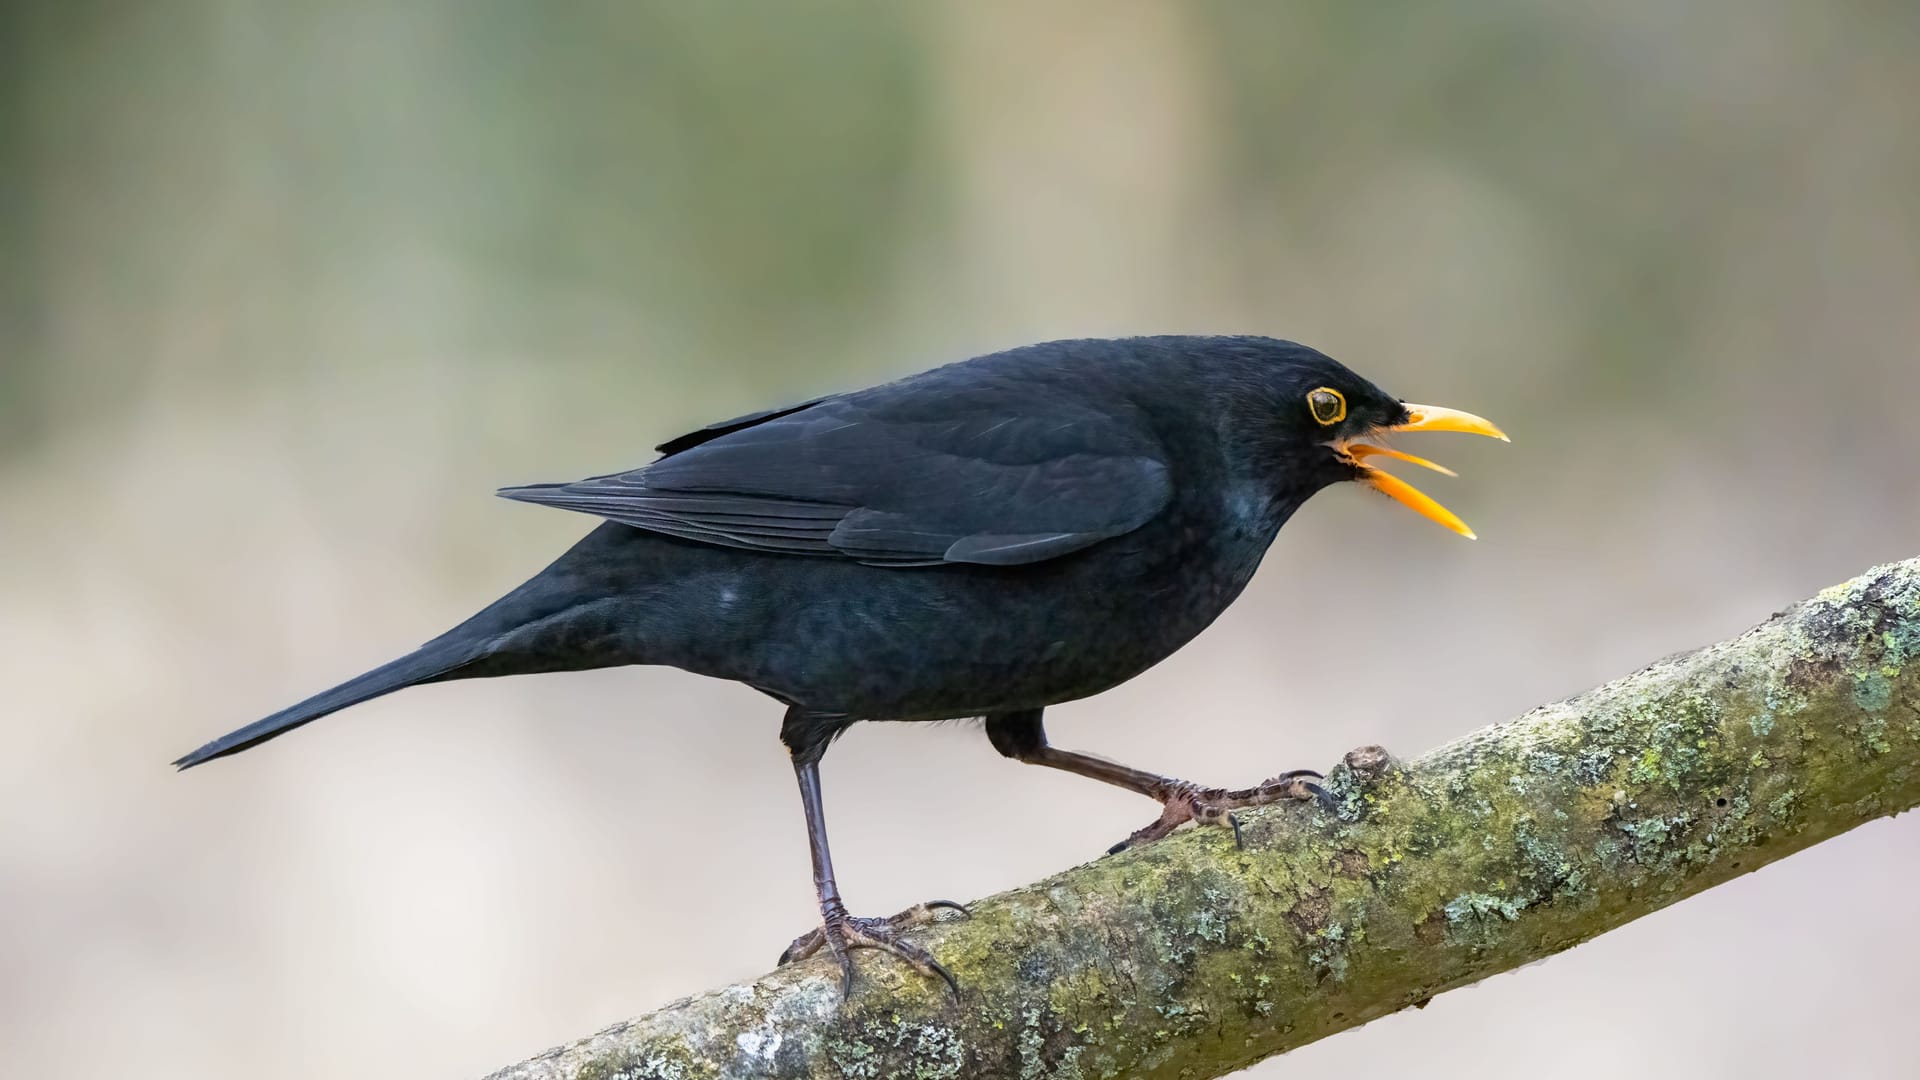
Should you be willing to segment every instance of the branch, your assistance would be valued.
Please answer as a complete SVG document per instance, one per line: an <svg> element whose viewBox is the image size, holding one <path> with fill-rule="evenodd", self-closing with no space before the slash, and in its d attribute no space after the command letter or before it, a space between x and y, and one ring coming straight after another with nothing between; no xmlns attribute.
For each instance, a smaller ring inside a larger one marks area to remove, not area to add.
<svg viewBox="0 0 1920 1080"><path fill-rule="evenodd" d="M842 1007L836 971L817 960L681 1001L495 1074L492 1080L778 1078L1215 1077L1556 952L1864 823L1920 804L1920 558L1835 586L1739 638L1664 661L1630 677L1466 737L1402 766L1376 747L1352 751L1327 780L1338 809L1291 803L1243 815L1245 850L1236 850L1227 829L1190 830L1143 849L1108 857L974 905L974 916L929 930L927 942L960 979L963 1000L898 964L865 962L854 997Z"/></svg>

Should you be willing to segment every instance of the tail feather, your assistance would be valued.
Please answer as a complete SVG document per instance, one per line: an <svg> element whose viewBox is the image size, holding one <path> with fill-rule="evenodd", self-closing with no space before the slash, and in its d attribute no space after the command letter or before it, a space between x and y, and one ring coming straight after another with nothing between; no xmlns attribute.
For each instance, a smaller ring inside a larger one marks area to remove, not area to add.
<svg viewBox="0 0 1920 1080"><path fill-rule="evenodd" d="M475 659L473 647L440 639L398 659L212 741L174 761L173 765L183 770L220 757L243 751L323 716L404 688L444 677Z"/></svg>

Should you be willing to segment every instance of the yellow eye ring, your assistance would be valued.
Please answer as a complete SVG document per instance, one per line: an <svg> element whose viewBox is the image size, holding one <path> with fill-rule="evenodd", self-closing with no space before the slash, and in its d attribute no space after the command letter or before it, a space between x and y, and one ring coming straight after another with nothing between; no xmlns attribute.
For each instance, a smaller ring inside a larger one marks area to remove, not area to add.
<svg viewBox="0 0 1920 1080"><path fill-rule="evenodd" d="M1347 415L1347 404L1343 394L1331 387L1320 387L1306 395L1310 413L1320 426L1331 426L1344 420Z"/></svg>

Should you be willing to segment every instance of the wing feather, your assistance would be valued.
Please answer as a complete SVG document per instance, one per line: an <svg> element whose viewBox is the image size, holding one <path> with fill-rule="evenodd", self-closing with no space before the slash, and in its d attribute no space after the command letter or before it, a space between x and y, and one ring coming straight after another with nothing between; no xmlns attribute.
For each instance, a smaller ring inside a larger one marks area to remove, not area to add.
<svg viewBox="0 0 1920 1080"><path fill-rule="evenodd" d="M699 542L779 554L837 557L901 567L962 563L1010 566L1051 560L1140 527L1163 509L1172 495L1164 451L1133 417L1107 415L1056 387L1050 394L1010 385L919 388L908 381L737 419L661 444L664 457L640 469L575 482L503 489L508 498L593 514L615 522Z"/></svg>

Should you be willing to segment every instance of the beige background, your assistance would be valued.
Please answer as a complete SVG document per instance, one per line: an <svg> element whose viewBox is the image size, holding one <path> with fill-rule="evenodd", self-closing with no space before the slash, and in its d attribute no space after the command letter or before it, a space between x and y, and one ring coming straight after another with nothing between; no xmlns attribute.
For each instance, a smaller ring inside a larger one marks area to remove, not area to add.
<svg viewBox="0 0 1920 1080"><path fill-rule="evenodd" d="M1247 596L1194 646L1121 691L1054 711L1057 742L1214 783L1243 783L1377 740L1406 754L1722 635L1874 562L1919 554L1920 8L1871 0L1581 4L696 5L65 0L0 8L0 732L0 1073L17 1077L471 1076L684 993L753 975L812 917L801 821L770 704L747 690L660 669L426 687L340 715L249 755L176 777L164 762L208 738L405 650L537 570L589 522L490 498L492 487L638 465L654 442L717 418L1036 338L1174 330L1268 332L1317 344L1400 394L1484 411L1514 433L1513 447L1441 438L1420 447L1464 473L1433 488L1485 537L1470 545L1357 490L1325 494L1288 528ZM1558 957L1252 1070L1474 1077L1911 1077L1920 828L1882 822ZM991 892L1089 857L1152 815L1144 801L998 759L975 729L860 727L826 759L828 805L846 892L862 912Z"/></svg>

